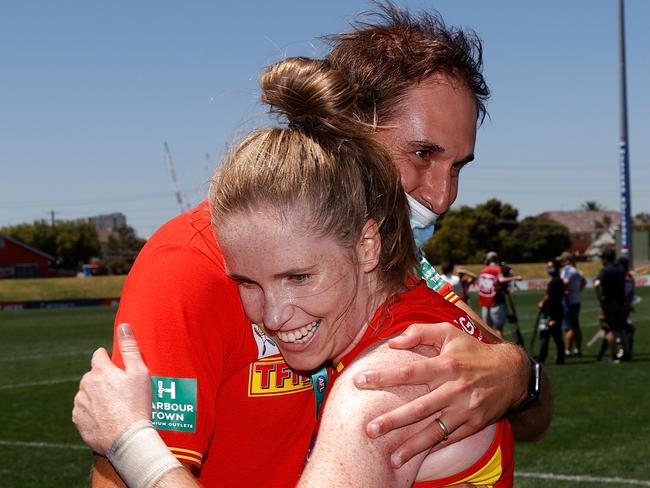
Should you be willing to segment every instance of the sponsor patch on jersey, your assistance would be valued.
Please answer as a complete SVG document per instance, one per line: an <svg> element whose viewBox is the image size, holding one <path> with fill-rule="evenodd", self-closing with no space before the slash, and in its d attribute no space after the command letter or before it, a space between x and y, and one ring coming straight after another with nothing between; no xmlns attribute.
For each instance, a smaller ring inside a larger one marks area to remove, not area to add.
<svg viewBox="0 0 650 488"><path fill-rule="evenodd" d="M255 397L290 394L312 389L311 378L292 370L286 363L280 354L264 358L251 364L249 374L248 397Z"/></svg>
<svg viewBox="0 0 650 488"><path fill-rule="evenodd" d="M167 430L183 432L196 432L197 380L194 378L177 378L152 376L152 415L151 420L154 427L159 430Z"/></svg>
<svg viewBox="0 0 650 488"><path fill-rule="evenodd" d="M258 360L263 358L280 354L280 352L275 342L271 338L266 335L264 331L261 327L256 324L251 324L253 336L256 342L258 349Z"/></svg>

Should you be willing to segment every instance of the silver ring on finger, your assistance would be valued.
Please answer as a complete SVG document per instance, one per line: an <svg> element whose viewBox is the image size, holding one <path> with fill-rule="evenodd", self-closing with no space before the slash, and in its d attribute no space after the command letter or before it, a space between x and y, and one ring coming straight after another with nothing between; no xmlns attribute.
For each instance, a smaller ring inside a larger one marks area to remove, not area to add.
<svg viewBox="0 0 650 488"><path fill-rule="evenodd" d="M439 418L435 419L438 424L444 435L443 439L441 440L446 441L449 437L449 431L447 427L443 421Z"/></svg>

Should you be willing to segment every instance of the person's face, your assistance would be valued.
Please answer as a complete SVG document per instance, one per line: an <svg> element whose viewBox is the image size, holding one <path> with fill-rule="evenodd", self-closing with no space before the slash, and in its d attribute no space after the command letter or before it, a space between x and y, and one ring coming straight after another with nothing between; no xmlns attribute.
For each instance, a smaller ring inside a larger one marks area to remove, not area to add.
<svg viewBox="0 0 650 488"><path fill-rule="evenodd" d="M476 133L477 111L473 94L465 85L445 75L436 75L408 90L404 101L400 103L397 115L391 119L379 123L390 128L378 131L377 136L389 149L400 172L402 185L405 191L422 204L439 214L447 210L457 197L459 172L463 166L473 160Z"/></svg>
<svg viewBox="0 0 650 488"><path fill-rule="evenodd" d="M316 235L309 228L308 212L297 210L286 212L281 216L279 212L266 209L258 209L232 215L216 226L216 233L223 252L227 273L238 285L245 312L251 321L263 327L266 332L277 344L288 364L295 369L310 370L320 366L329 359L337 359L349 350L354 339L362 334L369 313L368 306L371 296L366 263L364 264L363 249L345 249L334 238Z"/></svg>

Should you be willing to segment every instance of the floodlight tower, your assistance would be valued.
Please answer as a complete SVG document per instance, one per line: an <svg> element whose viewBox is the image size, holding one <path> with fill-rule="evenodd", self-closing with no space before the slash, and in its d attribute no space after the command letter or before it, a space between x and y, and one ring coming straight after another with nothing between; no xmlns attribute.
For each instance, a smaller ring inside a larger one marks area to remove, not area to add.
<svg viewBox="0 0 650 488"><path fill-rule="evenodd" d="M618 0L619 48L620 88L620 157L619 161L620 169L620 177L621 191L620 195L621 215L621 254L629 258L630 262L630 266L633 270L633 246L632 241L633 229L631 211L631 200L629 166L629 153L627 107L626 73L625 40L624 11L624 0Z"/></svg>
<svg viewBox="0 0 650 488"><path fill-rule="evenodd" d="M189 204L187 208L186 207L181 194L176 174L174 163L167 143L165 140L164 145L165 153L165 157L168 167L170 171L173 184L174 184L176 199L182 213L189 209Z"/></svg>

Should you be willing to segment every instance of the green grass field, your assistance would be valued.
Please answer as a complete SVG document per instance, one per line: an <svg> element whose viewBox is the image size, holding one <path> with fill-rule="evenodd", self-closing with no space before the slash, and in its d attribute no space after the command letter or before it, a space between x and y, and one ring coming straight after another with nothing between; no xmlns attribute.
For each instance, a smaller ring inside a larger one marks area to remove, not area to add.
<svg viewBox="0 0 650 488"><path fill-rule="evenodd" d="M6 279L0 280L0 301L40 300L98 298L119 297L126 276L99 276L88 278L80 278L76 277L66 278L32 279Z"/></svg>
<svg viewBox="0 0 650 488"><path fill-rule="evenodd" d="M91 352L100 345L110 345L114 308L88 308L0 312L0 452L0 486L13 487L33 486L64 487L88 486L88 474L91 457L89 450L84 447L70 420L72 400L80 377L88 369ZM547 369L556 390L556 413L551 429L543 440L537 443L517 446L517 486L534 487L650 486L650 411L650 396L647 386L650 381L650 288L640 288L637 293L643 298L634 317L637 328L635 362L626 364L594 363L597 345L585 350L584 358L569 359L566 366L555 366L553 348ZM522 330L529 344L539 293L517 293L515 300ZM591 290L587 290L583 306L582 321L586 341L597 331L596 304ZM558 476L577 477L562 481Z"/></svg>

